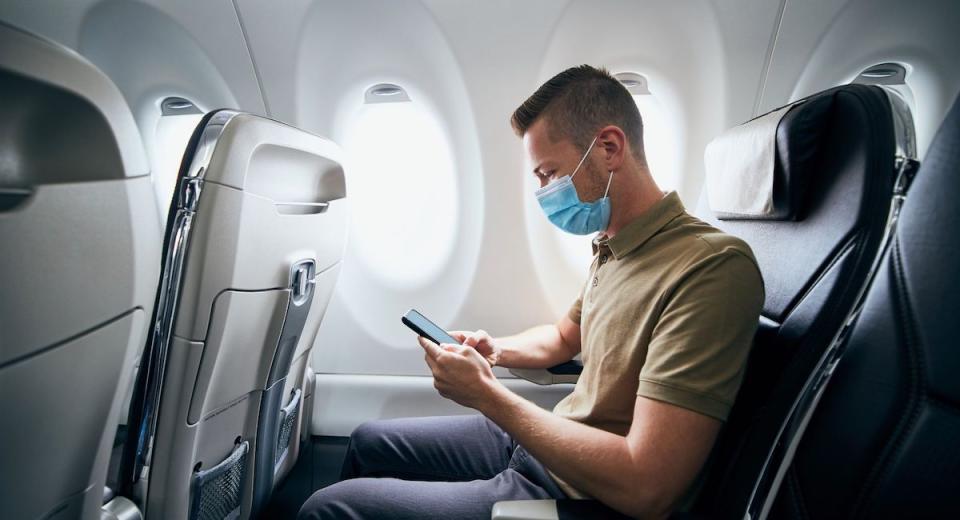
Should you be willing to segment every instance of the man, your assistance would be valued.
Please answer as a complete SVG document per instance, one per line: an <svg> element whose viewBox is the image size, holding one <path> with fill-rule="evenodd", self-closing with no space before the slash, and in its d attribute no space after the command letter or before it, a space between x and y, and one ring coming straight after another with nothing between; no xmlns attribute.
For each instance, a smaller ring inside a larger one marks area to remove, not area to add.
<svg viewBox="0 0 960 520"><path fill-rule="evenodd" d="M344 481L314 493L300 512L303 518L488 518L496 501L547 498L594 498L630 516L656 518L667 516L682 500L699 473L738 391L764 295L761 276L748 245L687 214L676 193L663 194L645 164L641 117L628 91L607 72L584 65L566 70L542 85L513 115L512 125L522 141L542 189L535 194L550 221L576 235L599 232L593 246L595 254L588 282L568 313L555 324L538 327L514 336L494 339L483 331L452 333L463 345L437 345L419 338L440 395L481 412L478 416L405 419L367 423L354 431L344 466ZM579 355L585 368L574 390L550 413L514 394L497 380L490 367L547 368Z"/></svg>

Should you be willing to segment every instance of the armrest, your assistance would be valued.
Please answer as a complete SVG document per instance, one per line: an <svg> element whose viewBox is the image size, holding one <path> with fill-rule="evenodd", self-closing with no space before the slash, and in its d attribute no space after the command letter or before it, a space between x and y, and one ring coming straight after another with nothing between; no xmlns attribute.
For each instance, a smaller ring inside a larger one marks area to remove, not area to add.
<svg viewBox="0 0 960 520"><path fill-rule="evenodd" d="M102 501L102 504L105 504L111 501L116 495L113 489L108 486L104 486L104 493Z"/></svg>
<svg viewBox="0 0 960 520"><path fill-rule="evenodd" d="M492 510L491 520L558 520L557 500L518 500L516 501L503 501L495 503Z"/></svg>
<svg viewBox="0 0 960 520"><path fill-rule="evenodd" d="M143 520L143 516L140 510L132 501L125 497L121 496L116 496L102 506L101 511L100 520Z"/></svg>
<svg viewBox="0 0 960 520"><path fill-rule="evenodd" d="M592 500L562 499L558 500L536 500L502 501L495 504L492 511L491 520L558 520L562 518L566 520L628 520L628 517L612 509L598 501Z"/></svg>
<svg viewBox="0 0 960 520"><path fill-rule="evenodd" d="M540 385L565 384L575 384L581 374L583 367L582 361L578 359L574 359L567 362L545 369L523 369L513 368L509 369L510 373L516 376Z"/></svg>

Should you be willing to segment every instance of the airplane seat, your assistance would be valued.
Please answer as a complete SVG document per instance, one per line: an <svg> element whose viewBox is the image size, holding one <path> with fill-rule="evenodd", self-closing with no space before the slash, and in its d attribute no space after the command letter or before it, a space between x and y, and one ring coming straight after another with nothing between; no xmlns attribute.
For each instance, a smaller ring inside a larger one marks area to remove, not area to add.
<svg viewBox="0 0 960 520"><path fill-rule="evenodd" d="M900 212L897 233L885 255L830 378L802 436L770 516L774 518L960 518L960 450L955 443L960 436L960 357L954 319L960 304L960 245L951 235L960 220L960 104L958 97L931 145Z"/></svg>
<svg viewBox="0 0 960 520"><path fill-rule="evenodd" d="M744 380L732 411L702 476L702 486L691 511L699 515L744 518L754 485L784 420L819 358L846 319L868 277L886 233L886 224L899 172L916 165L912 121L907 105L894 93L878 86L846 85L809 96L724 132L707 147L707 188L696 213L702 219L747 241L754 251L765 281L765 301ZM590 505L562 499L549 507L565 518L620 517L615 512L597 503ZM493 518L526 518L509 512L508 502L497 504Z"/></svg>
<svg viewBox="0 0 960 520"><path fill-rule="evenodd" d="M143 506L146 518L183 519L252 518L265 506L275 485L297 459L301 425L310 411L303 408L310 351L338 275L346 237L345 179L338 147L330 141L266 118L227 109L206 114L192 136L179 171L177 192L168 216L159 289L152 334L141 365L130 411L132 434L121 463L121 493Z"/></svg>
<svg viewBox="0 0 960 520"><path fill-rule="evenodd" d="M773 206L788 208L773 218L760 220L709 211L711 194L705 194L698 212L705 220L746 240L753 249L764 276L766 299L744 381L733 409L711 457L706 480L695 511L722 516L758 516L751 498L760 496L771 483L763 474L772 450L781 450L779 432L820 358L851 313L875 266L882 244L890 232L889 217L902 182L914 173L917 165L913 122L908 106L898 94L882 87L855 84L836 87L791 104L776 129L776 165L773 178ZM726 134L734 146L739 136Z"/></svg>
<svg viewBox="0 0 960 520"><path fill-rule="evenodd" d="M149 170L136 124L120 90L95 65L65 47L0 21L0 303L0 518L100 519L111 447L125 389L146 334L159 268L159 229Z"/></svg>

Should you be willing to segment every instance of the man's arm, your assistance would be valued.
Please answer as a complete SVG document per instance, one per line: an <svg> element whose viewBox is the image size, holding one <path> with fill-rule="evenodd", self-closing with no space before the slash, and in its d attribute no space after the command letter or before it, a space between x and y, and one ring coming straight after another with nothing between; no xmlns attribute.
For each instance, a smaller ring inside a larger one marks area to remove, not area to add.
<svg viewBox="0 0 960 520"><path fill-rule="evenodd" d="M726 417L738 390L763 300L762 280L753 259L740 253L725 251L712 256L693 266L682 284L672 291L672 297L661 314L640 372L636 396L622 396L636 400L630 432L624 437L556 416L510 392L494 377L490 367L475 349L462 345L437 345L421 339L438 390L443 396L486 414L568 484L631 516L656 517L667 515L697 474L713 444L722 419Z"/></svg>
<svg viewBox="0 0 960 520"><path fill-rule="evenodd" d="M501 353L499 361L496 365L511 368L547 368L570 360L580 352L580 326L572 321L568 316L564 315L556 324L535 327L516 335L496 339L495 343L499 345Z"/></svg>
<svg viewBox="0 0 960 520"><path fill-rule="evenodd" d="M460 345L436 345L421 337L420 342L426 352L425 359L434 374L434 384L441 395L483 413L511 435L540 461L567 482L611 507L632 516L656 518L667 516L695 477L710 451L720 426L721 421L683 408L643 397L636 398L632 427L626 437L603 431L553 414L511 392L496 379L489 365L475 349Z"/></svg>
<svg viewBox="0 0 960 520"><path fill-rule="evenodd" d="M475 348L492 365L510 368L547 368L570 360L580 352L580 326L565 315L555 324L538 326L515 335L499 338L491 338L483 329L475 332L457 331L450 332L454 337L468 346Z"/></svg>
<svg viewBox="0 0 960 520"><path fill-rule="evenodd" d="M721 424L718 420L683 408L643 397L636 399L632 426L626 438L555 415L522 398L500 385L485 404L479 404L479 410L510 434L548 468L571 485L615 509L633 517L652 518L665 517L672 511L700 470L712 447Z"/></svg>

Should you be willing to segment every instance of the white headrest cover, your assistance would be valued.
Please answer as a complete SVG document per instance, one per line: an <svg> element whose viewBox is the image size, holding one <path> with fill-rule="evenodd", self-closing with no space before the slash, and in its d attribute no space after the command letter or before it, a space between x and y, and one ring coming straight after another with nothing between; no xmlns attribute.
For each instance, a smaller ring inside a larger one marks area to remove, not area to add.
<svg viewBox="0 0 960 520"><path fill-rule="evenodd" d="M789 105L726 131L709 143L705 151L706 185L709 207L720 218L737 218L754 219L775 218L774 207L774 184L777 128L782 118L794 105Z"/></svg>

